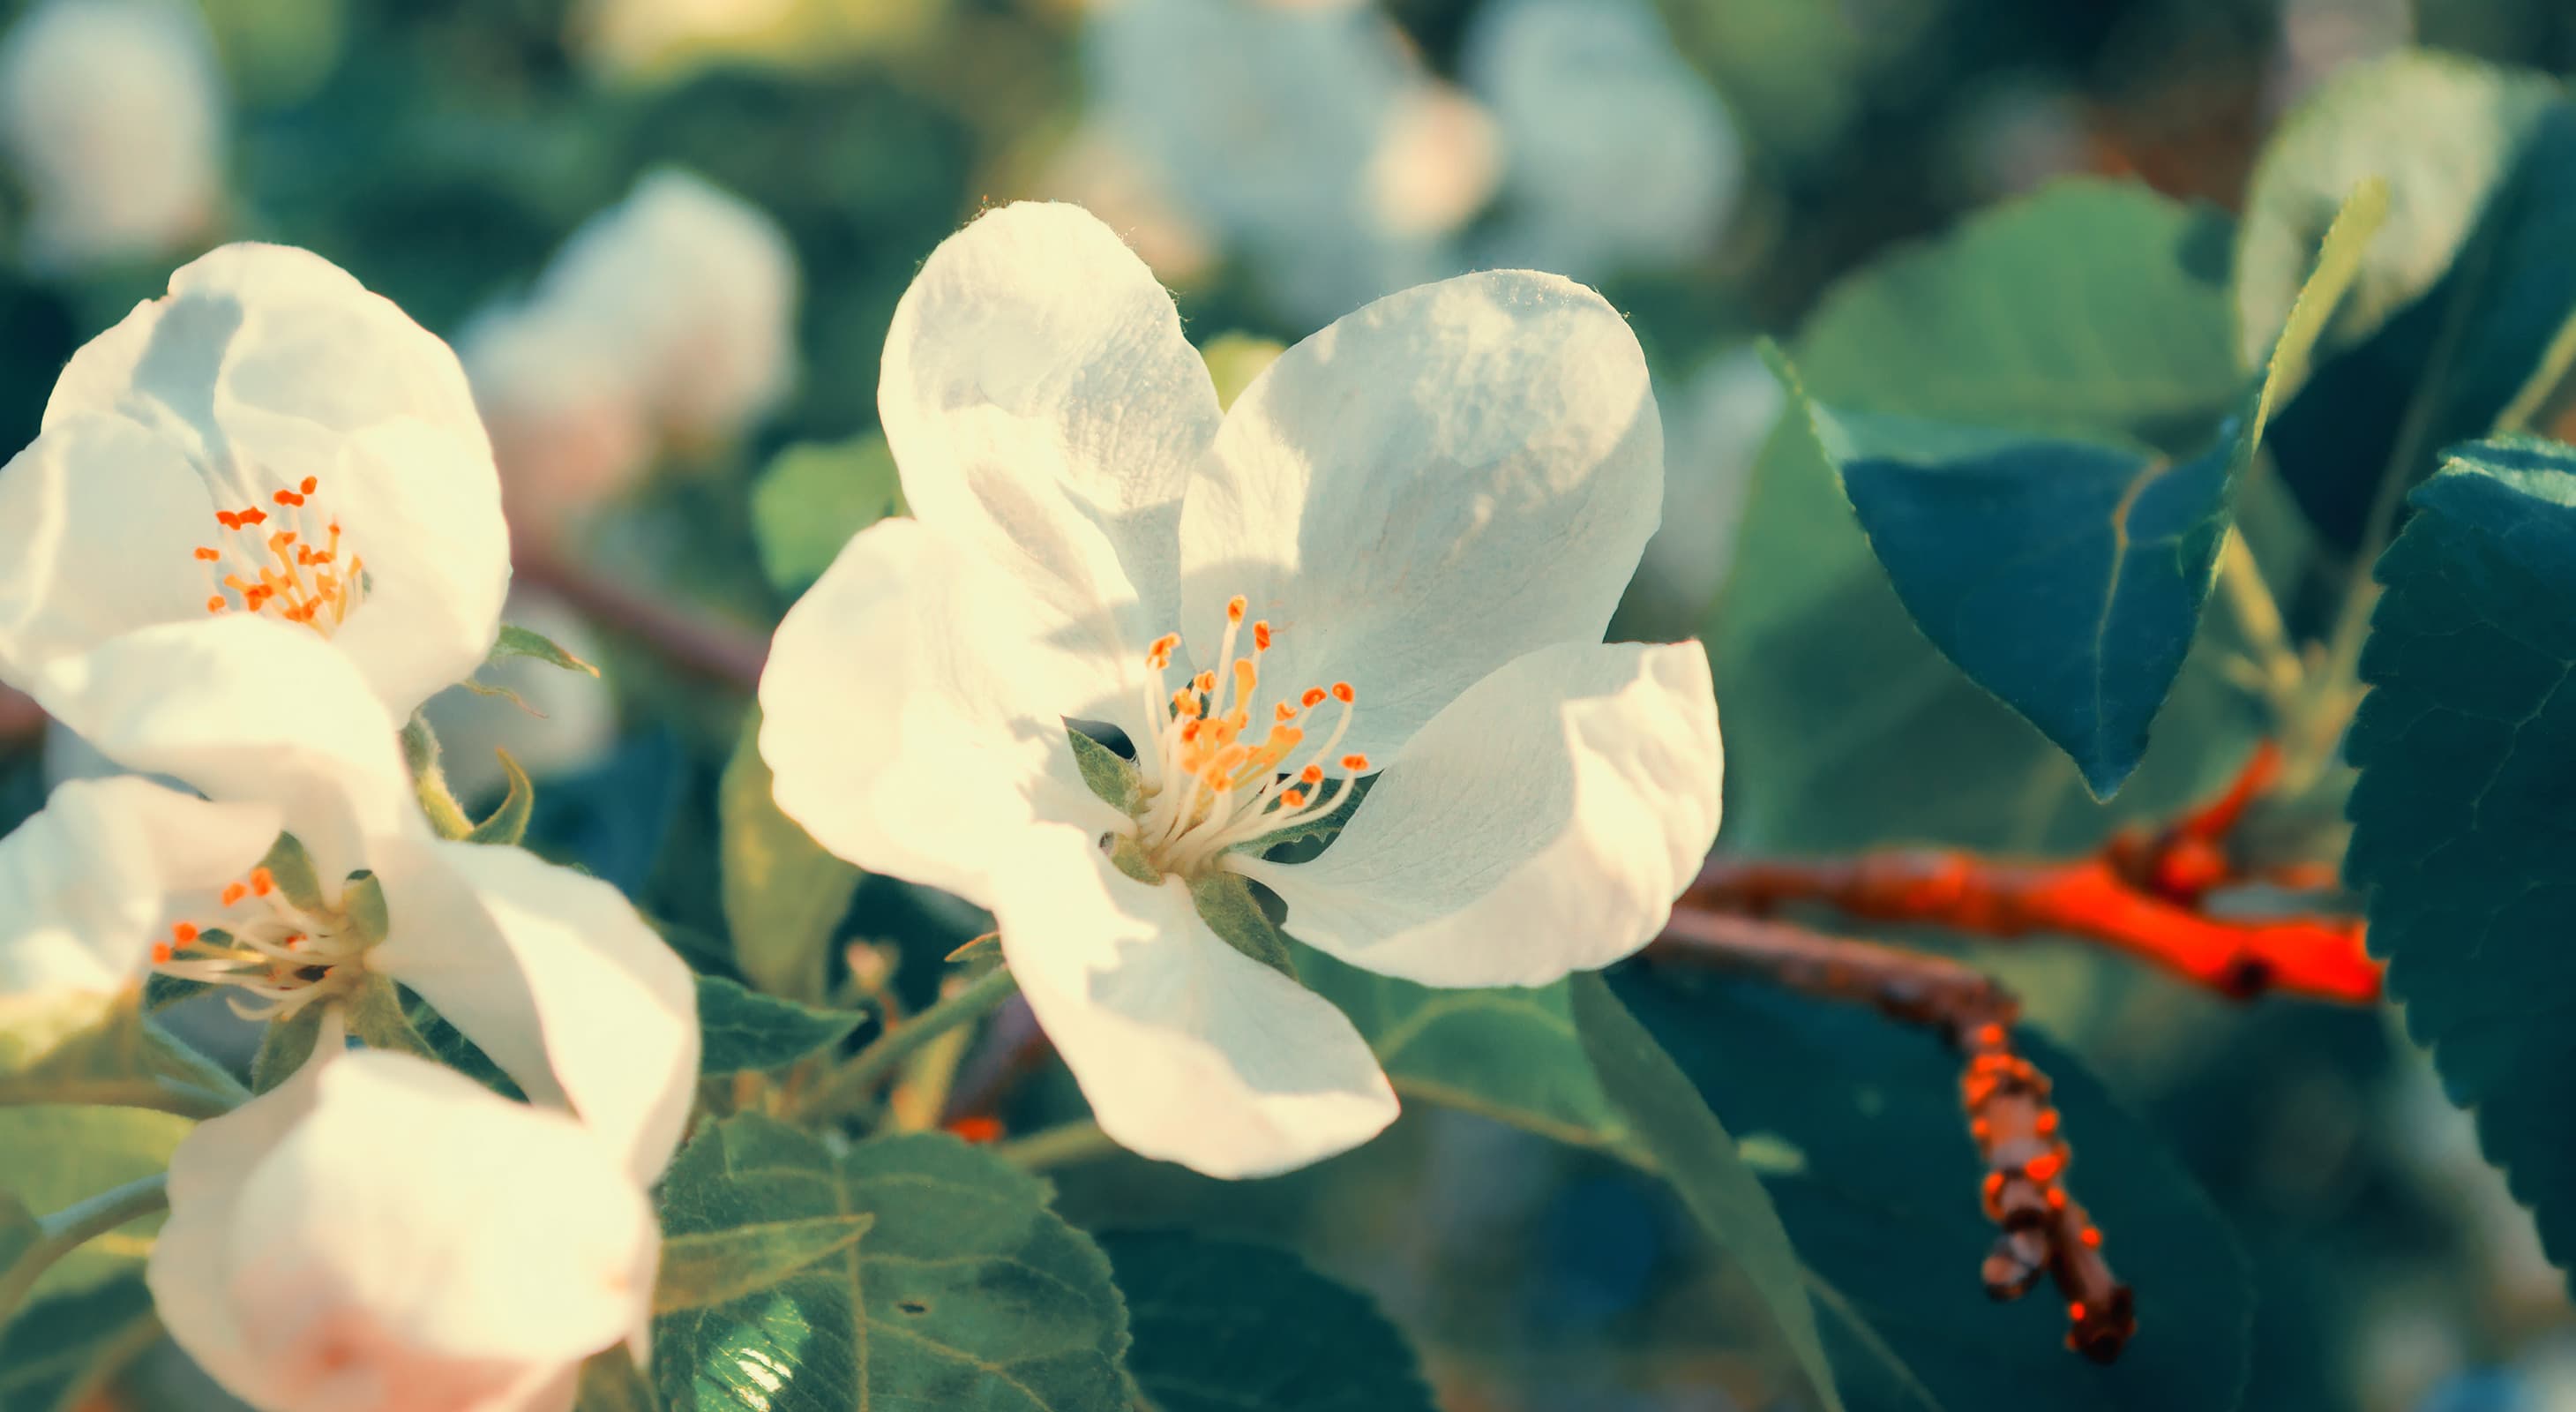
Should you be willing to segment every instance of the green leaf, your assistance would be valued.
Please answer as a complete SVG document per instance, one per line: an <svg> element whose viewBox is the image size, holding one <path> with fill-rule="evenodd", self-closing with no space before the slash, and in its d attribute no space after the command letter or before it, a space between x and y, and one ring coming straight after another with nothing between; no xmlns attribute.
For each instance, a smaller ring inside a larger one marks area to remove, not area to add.
<svg viewBox="0 0 2576 1412"><path fill-rule="evenodd" d="M172 1151L194 1126L190 1119L138 1109L39 1105L0 1109L0 1153L11 1154L11 1160L0 1163L0 1190L31 1212L49 1213L166 1169ZM162 1219L158 1213L130 1222L57 1260L33 1288L38 1296L89 1288L135 1266L146 1254ZM26 1160L27 1154L41 1154L42 1160Z"/></svg>
<svg viewBox="0 0 2576 1412"><path fill-rule="evenodd" d="M804 1002L823 1000L829 947L863 874L825 850L778 809L772 794L772 773L757 747L761 716L755 706L748 716L719 788L722 902L740 970L757 988Z"/></svg>
<svg viewBox="0 0 2576 1412"><path fill-rule="evenodd" d="M593 1355L582 1364L575 1407L576 1412L659 1412L660 1404L644 1371L637 1367L628 1349L621 1344Z"/></svg>
<svg viewBox="0 0 2576 1412"><path fill-rule="evenodd" d="M1364 971L1302 946L1294 953L1300 979L1345 1011L1364 1036L1400 1093L1411 1098L1472 1111L1559 1141L1634 1156L1642 1154L1628 1121L1604 1091L1580 1043L1565 982L1538 989L1434 989Z"/></svg>
<svg viewBox="0 0 2576 1412"><path fill-rule="evenodd" d="M2576 113L2553 78L2438 54L2408 51L2344 70L2318 87L2277 129L2251 179L2236 266L2235 294L2247 357L2283 319L2318 233L2356 181L2384 175L2394 193L2388 228L2363 260L2350 301L2325 331L2324 356L2273 427L2272 456L2299 504L2327 541L2347 551L2359 546L2390 478L2402 487L2431 473L2440 446L2489 431L2522 389L2576 306L2576 267L2562 253L2576 240Z"/></svg>
<svg viewBox="0 0 2576 1412"><path fill-rule="evenodd" d="M654 1334L655 1383L674 1412L845 1412L854 1406L992 1409L996 1412L1129 1412L1121 1360L1128 1341L1124 1311L1099 1248L1049 1210L1047 1184L992 1155L936 1133L864 1141L836 1158L817 1138L758 1116L737 1116L707 1128L675 1159L662 1184L665 1236L677 1238L781 1221L866 1215L876 1219L865 1240L746 1298L660 1318Z"/></svg>
<svg viewBox="0 0 2576 1412"><path fill-rule="evenodd" d="M1136 765L1084 731L1068 725L1066 731L1077 765L1086 784L1097 796L1123 813L1134 814L1143 792L1143 783Z"/></svg>
<svg viewBox="0 0 2576 1412"><path fill-rule="evenodd" d="M597 677L599 669L540 634L519 625L504 623L486 660L487 665L518 657L532 658L556 667Z"/></svg>
<svg viewBox="0 0 2576 1412"><path fill-rule="evenodd" d="M2102 1368L2064 1349L2065 1307L2046 1290L1998 1306L1978 1289L1978 1269L1995 1236L1978 1199L1984 1170L1957 1102L1958 1060L1935 1036L1851 1006L1796 997L1766 984L1658 972L1621 973L1610 986L1745 1148L1770 1154L1759 1173L1797 1250L1846 1405L1923 1412L1980 1412L1997 1407L2080 1408L2125 1412L2234 1408L2248 1373L2252 1303L2246 1264L2226 1221L2144 1125L2120 1108L2080 1064L2026 1029L2015 1036L2020 1049L2051 1078L2073 1160L2068 1181L2103 1229L2113 1270L2136 1289L2140 1333L2115 1366Z"/></svg>
<svg viewBox="0 0 2576 1412"><path fill-rule="evenodd" d="M1274 1248L1174 1231L1109 1232L1100 1238L1127 1304L1135 1341L1126 1365L1154 1412L1431 1412L1435 1405L1410 1345L1370 1298L1315 1273L1294 1255Z"/></svg>
<svg viewBox="0 0 2576 1412"><path fill-rule="evenodd" d="M875 1222L873 1215L865 1214L771 1221L671 1237L663 1243L654 1301L655 1312L664 1314L728 1304L760 1294L816 1262L852 1250Z"/></svg>
<svg viewBox="0 0 2576 1412"><path fill-rule="evenodd" d="M41 1238L42 1230L36 1215L18 1197L0 1190L0 1271L4 1271Z"/></svg>
<svg viewBox="0 0 2576 1412"><path fill-rule="evenodd" d="M882 520L907 513L893 456L880 433L868 433L845 442L797 444L778 452L751 492L752 528L764 573L782 597L793 598L811 586L854 534Z"/></svg>
<svg viewBox="0 0 2576 1412"><path fill-rule="evenodd" d="M160 1338L161 1327L139 1270L130 1270L79 1291L36 1300L0 1331L0 1407L12 1412L68 1412L88 1404L105 1383Z"/></svg>
<svg viewBox="0 0 2576 1412"><path fill-rule="evenodd" d="M727 979L702 974L697 977L697 1011L704 1036L700 1071L706 1076L783 1068L845 1039L869 1018L860 1012L819 1009L793 1001L755 992Z"/></svg>
<svg viewBox="0 0 2576 1412"><path fill-rule="evenodd" d="M1238 332L1219 335L1204 346L1202 354L1222 407L1230 407L1243 390L1284 352L1283 345L1273 340Z"/></svg>
<svg viewBox="0 0 2576 1412"><path fill-rule="evenodd" d="M1297 963L1288 937L1265 911L1242 876L1220 870L1191 880L1188 886L1196 911L1212 932L1242 954L1293 979L1298 978Z"/></svg>
<svg viewBox="0 0 2576 1412"><path fill-rule="evenodd" d="M1678 1067L1628 1011L1599 975L1586 973L1569 978L1571 1004L1583 1050L1612 1100L1632 1122L1640 1144L1709 1234L1729 1252L1767 1306L1818 1397L1837 1412L1843 1405L1790 1237L1761 1182L1739 1156L1736 1143Z"/></svg>
<svg viewBox="0 0 2576 1412"><path fill-rule="evenodd" d="M249 1096L230 1073L166 1031L142 1009L139 988L112 994L42 991L0 998L0 1105L55 1103L129 1105L205 1115L225 1111Z"/></svg>
<svg viewBox="0 0 2576 1412"><path fill-rule="evenodd" d="M2224 669L2235 626L2222 614L2205 625L2164 709L2164 725L2113 808L2095 803L2071 761L2014 712L1966 677L1921 634L1872 552L1834 470L1806 425L1785 417L1760 455L1727 588L1706 624L1715 671L1726 687L1729 835L1742 847L1776 851L1841 850L1889 841L1936 841L2015 852L2088 849L2124 819L2159 817L2220 785L2261 722ZM2222 297L2195 272L2224 234L2217 222L2125 189L2079 183L1974 220L1954 239L1863 271L1830 294L1795 351L1806 389L1827 405L2160 447L2155 436L2201 435L2242 396ZM2105 338L2095 320L2125 306L2122 288L2160 289L2159 307L2130 310L2143 337ZM2057 298L2021 297L2018 264L2040 271ZM1980 256L1958 287L1941 282L1959 249ZM2060 236L2093 242L2081 260L2049 243Z"/></svg>
<svg viewBox="0 0 2576 1412"><path fill-rule="evenodd" d="M485 845L516 846L523 841L533 812L534 786L527 773L506 749L495 751L507 779L507 793L489 816L473 827L465 841Z"/></svg>
<svg viewBox="0 0 2576 1412"><path fill-rule="evenodd" d="M2566 900L2576 881L2569 802L2576 780L2576 526L2576 450L2522 437L2455 448L2447 466L2413 493L2415 514L2377 565L2384 585L2360 673L2369 688L2346 745L2360 776L2347 807L2354 824L2346 876L2366 896L2371 950L2389 961L2386 982L2457 1104L2474 1109L2483 1151L2507 1176L2514 1196L2534 1209L2544 1249L2563 1268L2576 1261L2576 1111L2567 1104L2567 1078L2576 1065L2576 954L2567 947Z"/></svg>
<svg viewBox="0 0 2576 1412"><path fill-rule="evenodd" d="M2348 286L2388 200L2385 185L2365 184L2337 218L2297 317L2286 319L2257 385L2199 453L2181 459L2133 442L2051 436L1892 415L1830 412L1809 402L1793 373L1780 368L1793 404L1833 465L1876 554L1917 625L1947 657L2035 725L2076 762L2097 799L2114 794L2144 756L2152 722L2182 670L2229 526L2235 485L2252 463L2282 373L2303 367L2320 326Z"/></svg>

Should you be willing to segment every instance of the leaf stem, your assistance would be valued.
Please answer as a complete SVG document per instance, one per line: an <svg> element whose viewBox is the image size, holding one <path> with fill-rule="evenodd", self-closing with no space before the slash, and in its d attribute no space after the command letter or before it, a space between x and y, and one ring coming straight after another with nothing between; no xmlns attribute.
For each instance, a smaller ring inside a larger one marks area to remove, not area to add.
<svg viewBox="0 0 2576 1412"><path fill-rule="evenodd" d="M1006 966L996 966L926 1009L887 1030L816 1087L804 1106L809 1114L832 1114L856 1107L916 1053L948 1031L973 1022L1000 1006L1017 988Z"/></svg>
<svg viewBox="0 0 2576 1412"><path fill-rule="evenodd" d="M40 1236L0 1274L0 1325L5 1325L44 1273L66 1255L87 1242L133 1220L167 1208L167 1174L161 1173L130 1182L40 1218Z"/></svg>
<svg viewBox="0 0 2576 1412"><path fill-rule="evenodd" d="M2285 729L2296 711L2304 675L2301 660L2290 639L2281 610L2242 531L2231 524L2223 540L2219 565L2219 583L2260 670L2260 690L2274 716L2273 729Z"/></svg>
<svg viewBox="0 0 2576 1412"><path fill-rule="evenodd" d="M0 1080L0 1108L39 1105L78 1105L152 1110L200 1120L222 1116L237 1107L239 1100L216 1090L163 1077L138 1077L109 1079Z"/></svg>
<svg viewBox="0 0 2576 1412"><path fill-rule="evenodd" d="M1121 1151L1120 1146L1103 1131L1095 1118L1086 1118L1038 1130L1032 1134L995 1144L995 1154L1027 1170L1042 1171L1097 1160Z"/></svg>

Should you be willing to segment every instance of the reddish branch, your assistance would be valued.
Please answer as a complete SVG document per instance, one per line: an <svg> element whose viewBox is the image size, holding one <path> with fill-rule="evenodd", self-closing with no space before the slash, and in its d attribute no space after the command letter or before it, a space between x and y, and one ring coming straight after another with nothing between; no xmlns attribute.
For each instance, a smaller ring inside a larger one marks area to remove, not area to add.
<svg viewBox="0 0 2576 1412"><path fill-rule="evenodd" d="M2254 919L2211 915L2204 906L2215 892L2257 881L2310 889L2332 879L2312 866L2247 870L2231 855L2227 841L2249 806L2269 788L2278 773L2278 753L2268 743L2258 749L2232 788L2221 799L2159 831L2124 830L2093 856L2065 862L2007 861L1947 850L1890 850L1825 861L1711 859L1682 905L1764 916L1785 904L1818 903L1863 920L1942 926L1982 937L2006 938L2041 933L2088 939L2120 949L2237 999L2272 991L2365 1005L2380 995L2380 967L2364 951L2360 918L2331 916Z"/></svg>
<svg viewBox="0 0 2576 1412"><path fill-rule="evenodd" d="M607 629L647 644L675 666L747 691L756 689L768 647L763 635L676 603L669 596L606 579L578 564L523 549L515 568L520 580L552 591Z"/></svg>
<svg viewBox="0 0 2576 1412"><path fill-rule="evenodd" d="M1987 1171L1981 1190L1984 1210L1999 1232L1980 1269L1986 1292L1997 1301L2018 1299L2047 1274L2068 1304L2068 1346L2101 1363L2115 1361L2136 1328L2131 1290L2115 1278L2102 1253L2102 1233L2062 1181L2070 1158L2046 1077L2013 1050L2011 1032L2019 1004L1996 983L1956 961L1872 943L1824 936L1793 926L1736 915L1678 910L1651 954L1754 974L1802 993L1873 1007L1893 1019L1932 1029L1964 1059L1960 1098Z"/></svg>

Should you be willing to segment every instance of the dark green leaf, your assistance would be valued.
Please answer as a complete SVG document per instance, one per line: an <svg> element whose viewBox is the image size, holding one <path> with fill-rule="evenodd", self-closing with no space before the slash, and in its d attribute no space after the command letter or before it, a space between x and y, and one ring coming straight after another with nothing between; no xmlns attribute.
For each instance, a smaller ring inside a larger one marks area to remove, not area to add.
<svg viewBox="0 0 2576 1412"><path fill-rule="evenodd" d="M638 1369L629 1350L621 1344L594 1355L582 1365L575 1408L577 1412L658 1412L660 1405L645 1373Z"/></svg>
<svg viewBox="0 0 2576 1412"><path fill-rule="evenodd" d="M1434 1404L1406 1339L1368 1297L1321 1276L1284 1250L1176 1231L1112 1232L1101 1237L1129 1311L1134 1339L1127 1368L1155 1412L1432 1412Z"/></svg>
<svg viewBox="0 0 2576 1412"><path fill-rule="evenodd" d="M2249 357L2282 318L2310 250L2345 193L2366 176L2385 176L2395 196L2388 228L2364 261L2350 303L2326 332L2325 355L2273 426L2271 454L2300 505L2328 541L2346 550L2360 546L2387 481L2408 484L2431 473L2439 447L2487 432L2523 388L2576 304L2576 267L2563 253L2576 238L2576 113L2549 77L2431 53L2407 52L2345 70L2321 86L2284 122L2264 152L2250 185L2234 284Z"/></svg>
<svg viewBox="0 0 2576 1412"><path fill-rule="evenodd" d="M751 492L752 527L763 569L773 587L784 597L798 596L820 576L852 536L885 518L906 513L895 462L881 434L870 433L845 442L796 444L778 452Z"/></svg>
<svg viewBox="0 0 2576 1412"><path fill-rule="evenodd" d="M495 644L487 656L487 664L517 657L532 658L556 667L597 677L598 669L541 634L517 625L504 623L500 629Z"/></svg>
<svg viewBox="0 0 2576 1412"><path fill-rule="evenodd" d="M721 977L697 976L697 1008L704 1039L700 1071L707 1076L782 1068L839 1043L869 1018L859 1012L821 1009L753 991Z"/></svg>
<svg viewBox="0 0 2576 1412"><path fill-rule="evenodd" d="M2115 1366L2102 1369L2064 1348L2065 1307L2043 1289L2014 1304L1994 1305L1978 1287L1978 1268L1994 1236L1978 1205L1982 1166L1957 1103L1958 1060L1933 1036L1855 1008L1792 996L1765 985L1656 973L1620 976L1611 987L1686 1074L1745 1149L1766 1154L1758 1168L1801 1259L1846 1406L1876 1412L1978 1412L1997 1407L2226 1412L2237 1404L2248 1366L2252 1304L2247 1268L2226 1221L2144 1126L2120 1108L2078 1062L2025 1030L2016 1043L2050 1077L2074 1158L2068 1181L2100 1223L2113 1269L2136 1289L2140 1332Z"/></svg>
<svg viewBox="0 0 2576 1412"><path fill-rule="evenodd" d="M2264 360L2265 375L2203 450L2182 460L2139 444L2048 436L1891 415L1830 412L1812 405L1784 367L1792 402L1833 464L1875 552L1915 622L1945 655L2029 720L2075 761L2096 798L2114 794L2144 756L2150 726L2183 667L2230 524L2234 486L2251 464L2282 376L2304 367L2322 322L2341 297L2387 204L2386 187L2372 183L2354 195L2325 241L2316 274Z"/></svg>
<svg viewBox="0 0 2576 1412"><path fill-rule="evenodd" d="M1301 946L1294 955L1301 980L1343 1009L1366 1038L1399 1091L1407 1097L1472 1111L1569 1144L1638 1154L1627 1120L1604 1092L1579 1041L1564 982L1537 989L1433 989L1358 969Z"/></svg>
<svg viewBox="0 0 2576 1412"><path fill-rule="evenodd" d="M1091 1241L1049 1210L1047 1185L987 1152L935 1133L874 1139L835 1157L815 1138L758 1116L739 1116L707 1128L675 1159L662 1184L665 1235L683 1237L778 1221L870 1215L876 1222L863 1242L744 1299L662 1317L654 1336L656 1384L673 1412L844 1412L855 1406L991 1409L995 1412L1126 1412L1126 1319L1105 1258Z"/></svg>
<svg viewBox="0 0 2576 1412"><path fill-rule="evenodd" d="M2408 1030L2428 1045L2451 1099L2475 1110L2482 1148L2537 1216L2543 1247L2562 1268L2576 1260L2576 1111L2566 1099L2576 1062L2576 952L2568 948L2567 907L2576 876L2576 614L2576 452L2556 443L2513 438L2454 449L2447 467L2414 492L2415 514L2377 566L2385 586L2360 671L2369 688L2347 743L2360 777L2348 803L2355 827L2345 865L2351 883L2366 894L2371 949L2388 960L2387 989L2404 1004Z"/></svg>
<svg viewBox="0 0 2576 1412"><path fill-rule="evenodd" d="M0 1333L0 1407L10 1412L67 1412L87 1404L106 1381L160 1338L161 1328L139 1268L89 1288L39 1300L22 1310Z"/></svg>
<svg viewBox="0 0 2576 1412"><path fill-rule="evenodd" d="M1729 1252L1764 1301L1818 1397L1827 1407L1841 1409L1842 1401L1817 1328L1816 1317L1790 1237L1762 1184L1738 1154L1736 1143L1678 1067L1629 1012L1598 974L1572 976L1567 983L1581 1044L1607 1094L1632 1123L1639 1144L1710 1235Z"/></svg>
<svg viewBox="0 0 2576 1412"><path fill-rule="evenodd" d="M527 773L507 750L498 750L497 755L507 781L507 793L489 816L475 826L467 836L467 841L486 845L515 846L523 841L533 812L534 786Z"/></svg>
<svg viewBox="0 0 2576 1412"><path fill-rule="evenodd" d="M719 813L722 830L721 884L724 910L740 970L757 988L804 1002L823 999L829 947L863 874L828 852L778 809L772 794L772 775L757 746L761 715L750 711L720 786Z"/></svg>
<svg viewBox="0 0 2576 1412"><path fill-rule="evenodd" d="M864 1214L771 1221L671 1237L663 1242L654 1306L657 1313L670 1313L731 1303L757 1295L820 1260L850 1251L872 1227L874 1216Z"/></svg>

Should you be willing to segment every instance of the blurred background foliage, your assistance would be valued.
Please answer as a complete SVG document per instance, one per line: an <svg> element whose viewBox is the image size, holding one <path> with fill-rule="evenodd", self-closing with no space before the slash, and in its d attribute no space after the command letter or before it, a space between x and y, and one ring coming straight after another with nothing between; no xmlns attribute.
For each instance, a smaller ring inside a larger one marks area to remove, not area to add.
<svg viewBox="0 0 2576 1412"><path fill-rule="evenodd" d="M522 577L558 590L513 612L596 656L608 686L522 681L547 718L468 698L436 708L464 785L487 735L540 768L536 845L626 887L702 967L733 969L716 841L751 668L771 623L853 529L901 506L873 411L880 345L895 303L928 249L985 205L1035 195L1092 203L1158 264L1225 383L1364 297L1521 249L1559 258L1629 313L1665 387L1673 509L1619 628L1712 641L1730 749L1729 846L1790 851L1921 840L2044 854L2090 847L2120 818L2160 815L2233 772L2258 721L2207 660L2188 666L2141 775L2111 809L2093 804L2057 753L1931 651L1903 616L1829 481L1762 453L1778 400L1749 343L1781 338L1827 394L1874 334L1810 318L1838 281L1982 208L2075 173L2127 180L2231 212L2275 120L2333 70L2414 43L2558 73L2576 64L2576 6L2536 0L1662 0L1651 9L1604 5L1501 39L1503 0L1225 7L1218 1L846 0L202 0L218 83L214 200L150 246L69 259L36 240L42 183L0 162L0 446L29 441L61 362L198 249L245 237L312 247L460 343L479 314L529 291L572 232L662 168L687 170L775 220L796 264L793 383L708 434L673 438L540 535L522 526ZM2203 1189L2247 1258L2253 1297L2208 1295L2254 1320L2247 1408L2576 1409L2576 1323L2520 1212L2388 1017L2274 1002L2243 1009L2088 953L1988 947L1989 961L2141 1125L2136 1136L2077 1135L2081 1180L2143 1180L2115 1152L2162 1150ZM1379 1297L1416 1339L1451 1410L1781 1406L1793 1397L1750 1296L1658 1184L1617 1163L1454 1113L1422 1112L1372 1147L1288 1180L1231 1188L1127 1159L1065 1173L1066 1211L1101 1226L1191 1220L1283 1241ZM1755 1044L1769 1000L1737 995L1693 1018L1745 1107L1717 1106L1740 1134L1790 1127L1819 1086L1947 1090L1949 1067L1929 1040L1835 1016L1812 1049ZM954 902L881 878L858 885L826 985L928 993L941 955L981 927ZM78 752L21 724L0 760L5 823L30 811ZM1935 1223L1974 1216L1948 1150L1876 1154ZM1863 1282L1923 1267L1902 1204L1836 1256ZM2287 592L2313 551L2286 508L2252 504L2246 526ZM2134 1405L2018 1323L2063 1406ZM2227 1358L2195 1317L2144 1325L2139 1356ZM646 307L735 274L682 259L624 294ZM216 1405L164 1357L129 1392L163 1406ZM1060 1074L1019 1100L1031 1114L1079 1104ZM1958 1318L1999 1320L1956 1264ZM184 103L128 120L185 124Z"/></svg>

